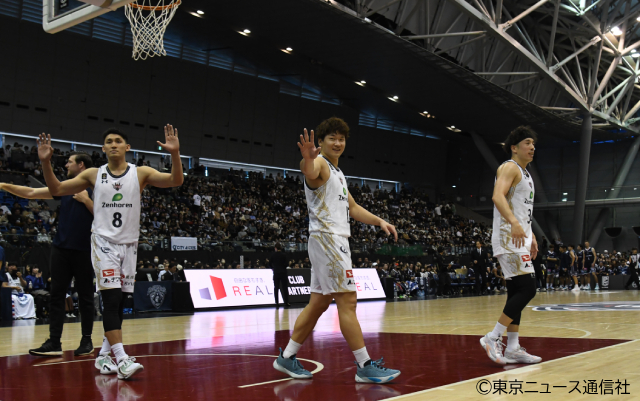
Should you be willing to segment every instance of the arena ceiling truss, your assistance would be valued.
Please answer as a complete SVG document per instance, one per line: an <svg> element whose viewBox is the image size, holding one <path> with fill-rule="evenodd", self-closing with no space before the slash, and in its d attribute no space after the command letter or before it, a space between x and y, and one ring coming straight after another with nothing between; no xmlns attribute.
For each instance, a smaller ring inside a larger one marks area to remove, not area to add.
<svg viewBox="0 0 640 401"><path fill-rule="evenodd" d="M633 133L640 133L640 90L639 79L640 33L640 3L636 0L517 0L356 0L339 2L352 9L359 17L384 26L402 38L450 60L473 72L478 76L562 118L580 124L585 111L593 116L593 128L614 132L620 128Z"/></svg>

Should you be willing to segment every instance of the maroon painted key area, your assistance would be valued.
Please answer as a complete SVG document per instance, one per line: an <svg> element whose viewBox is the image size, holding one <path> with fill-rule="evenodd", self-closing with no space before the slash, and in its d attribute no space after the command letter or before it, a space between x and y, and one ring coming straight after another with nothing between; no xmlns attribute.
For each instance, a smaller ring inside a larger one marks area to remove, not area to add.
<svg viewBox="0 0 640 401"><path fill-rule="evenodd" d="M357 384L354 379L356 370L353 355L339 332L315 332L304 345L298 356L325 365L311 380L289 380L270 382L288 378L271 367L280 346L285 347L291 334L287 331L272 332L124 346L126 351L144 365L144 371L129 381L118 380L115 375L101 375L94 367L94 359L90 357L74 358L71 350L59 358L39 358L25 355L0 358L0 399L29 401L98 400L222 400L379 400L466 380L502 371L504 367L491 362L479 344L480 336L382 333L364 333L368 351L374 359L384 358L390 368L400 369L402 373L391 385ZM546 361L625 342L621 340L550 338L522 338L521 343L530 353L540 356ZM318 367L313 362L301 361L311 372Z"/></svg>

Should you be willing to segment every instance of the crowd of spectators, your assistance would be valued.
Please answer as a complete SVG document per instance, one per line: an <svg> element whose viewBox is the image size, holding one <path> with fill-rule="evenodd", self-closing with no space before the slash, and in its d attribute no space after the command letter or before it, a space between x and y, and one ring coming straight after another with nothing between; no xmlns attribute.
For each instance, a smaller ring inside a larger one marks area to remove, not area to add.
<svg viewBox="0 0 640 401"><path fill-rule="evenodd" d="M204 167L196 165L187 175L182 186L168 189L145 188L142 194L141 225L139 247L143 250L154 250L170 247L170 237L197 237L199 248L220 251L271 251L275 242L281 242L287 250L305 251L309 235L309 220L303 185L299 177L276 175L238 170L209 170L212 174L205 176ZM389 191L351 183L348 189L356 201L364 207L396 225L399 236L398 246L421 246L426 253L442 246L468 250L476 240L489 241L491 229L455 214L455 205L448 203L437 204L431 202L426 194L413 190ZM2 192L0 212L0 241L7 247L29 247L50 243L56 231L58 213L47 201L18 199ZM32 175L37 179L42 173L35 146L25 146L15 143L0 150L0 161L9 169ZM394 241L377 227L363 224L351 219L351 247L366 247L370 252L386 244L390 244ZM65 164L70 153L55 148L53 162L54 172L61 180L66 178ZM90 157L96 166L107 161L101 152L93 151ZM154 168L171 168L170 160L161 159ZM141 154L139 159L132 161L137 165L152 165Z"/></svg>

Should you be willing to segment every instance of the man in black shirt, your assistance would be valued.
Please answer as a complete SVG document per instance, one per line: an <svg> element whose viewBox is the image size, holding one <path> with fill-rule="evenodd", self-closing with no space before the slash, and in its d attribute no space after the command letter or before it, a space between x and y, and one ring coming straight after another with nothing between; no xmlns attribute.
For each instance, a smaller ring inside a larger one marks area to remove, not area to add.
<svg viewBox="0 0 640 401"><path fill-rule="evenodd" d="M445 263L443 259L444 251L444 247L438 247L438 254L434 256L433 264L436 265L438 273L438 288L437 297L448 297L451 291L451 281L450 277L448 273L448 267Z"/></svg>
<svg viewBox="0 0 640 401"><path fill-rule="evenodd" d="M560 256L560 267L559 271L560 279L560 289L564 291L568 289L569 276L570 272L569 271L572 265L573 260L571 255L569 251L565 245L560 245L559 249L561 253Z"/></svg>
<svg viewBox="0 0 640 401"><path fill-rule="evenodd" d="M75 277L75 287L78 293L81 318L82 337L79 348L74 351L75 356L93 354L94 348L91 340L94 306L93 266L91 262L90 239L93 211L92 191L89 187L87 190L72 196L54 197L61 201L58 231L53 241L50 273L51 277L50 337L40 348L29 350L30 355L43 356L51 356L62 355L60 339L62 334L65 311L65 303L66 293L72 278ZM1 189L23 198L32 199L53 199L47 187L37 189L7 184L0 184ZM86 169L92 167L92 161L89 155L83 152L72 152L66 164L68 178L73 178Z"/></svg>
<svg viewBox="0 0 640 401"><path fill-rule="evenodd" d="M483 247L481 241L476 241L476 247L471 253L471 258L473 262L473 270L475 277L475 291L476 295L481 295L483 286L483 274L486 270L487 266L487 262L488 256L487 249Z"/></svg>
<svg viewBox="0 0 640 401"><path fill-rule="evenodd" d="M281 292L284 303L287 307L291 306L288 300L288 288L286 272L288 264L288 259L282 250L283 248L279 242L275 244L275 252L270 256L269 261L270 267L273 271L274 293L276 307L279 307L278 289Z"/></svg>

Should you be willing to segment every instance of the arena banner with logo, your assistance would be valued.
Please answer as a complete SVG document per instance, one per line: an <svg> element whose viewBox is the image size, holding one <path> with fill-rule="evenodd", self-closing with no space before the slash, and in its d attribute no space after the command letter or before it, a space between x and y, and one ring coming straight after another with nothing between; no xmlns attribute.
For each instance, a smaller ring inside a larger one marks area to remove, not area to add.
<svg viewBox="0 0 640 401"><path fill-rule="evenodd" d="M287 290L289 297L289 303L308 303L310 299L310 285L311 269L305 269L287 269L287 283L288 287Z"/></svg>
<svg viewBox="0 0 640 401"><path fill-rule="evenodd" d="M197 238L193 237L171 237L171 251L193 251L197 250Z"/></svg>
<svg viewBox="0 0 640 401"><path fill-rule="evenodd" d="M275 305L273 275L271 269L236 269L202 270L184 269L187 280L192 284L190 289L193 302L195 308L209 308L258 305Z"/></svg>
<svg viewBox="0 0 640 401"><path fill-rule="evenodd" d="M273 277L272 271L263 269L240 269L200 270L188 269L184 270L187 279L191 284L191 294L195 308L209 308L258 305L275 305ZM375 269L353 269L346 272L355 280L358 299L385 299L385 294ZM310 295L309 283L310 275L306 278L305 269L287 270L287 280L290 286L289 293L292 297L290 302L308 302ZM284 302L279 295L280 303ZM294 290L296 298L294 298L292 292Z"/></svg>
<svg viewBox="0 0 640 401"><path fill-rule="evenodd" d="M136 311L167 311L172 309L172 281L157 282L137 281L134 287L134 307Z"/></svg>

